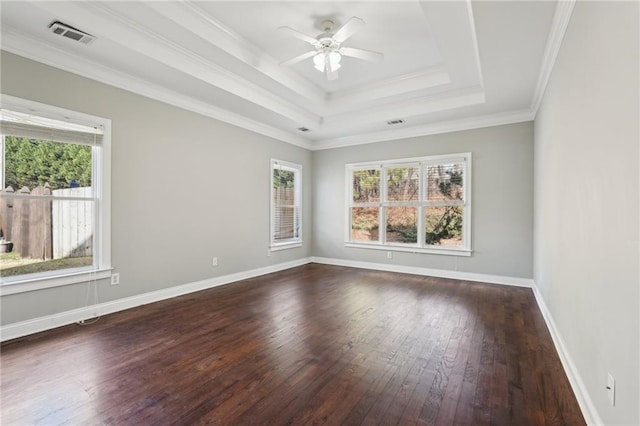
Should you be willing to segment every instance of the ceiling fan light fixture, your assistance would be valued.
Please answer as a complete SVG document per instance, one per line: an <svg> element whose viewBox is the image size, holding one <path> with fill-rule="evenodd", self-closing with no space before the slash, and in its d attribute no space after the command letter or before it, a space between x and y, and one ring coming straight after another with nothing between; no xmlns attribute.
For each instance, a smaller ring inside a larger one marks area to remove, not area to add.
<svg viewBox="0 0 640 426"><path fill-rule="evenodd" d="M334 72L338 70L341 66L340 63L341 57L340 53L334 51L327 54L327 55L329 59L329 63L331 71Z"/></svg>
<svg viewBox="0 0 640 426"><path fill-rule="evenodd" d="M326 19L323 23L324 32L314 38L298 31L290 27L280 27L281 30L286 30L292 35L310 44L314 49L280 63L281 66L290 66L309 58L312 58L315 69L326 75L327 80L332 81L338 78L338 71L341 67L340 61L343 56L374 62L382 61L384 57L383 53L348 47L341 47L343 43L361 28L365 24L362 19L354 16L338 29L334 31L334 21Z"/></svg>
<svg viewBox="0 0 640 426"><path fill-rule="evenodd" d="M326 60L325 59L325 54L323 53L317 53L313 58L314 66L318 71L323 72L325 71Z"/></svg>
<svg viewBox="0 0 640 426"><path fill-rule="evenodd" d="M341 67L340 63L341 59L340 53L334 51L332 52L320 52L316 54L313 58L314 66L317 70L321 72L325 72L326 67L328 66L330 71L333 72L337 71Z"/></svg>

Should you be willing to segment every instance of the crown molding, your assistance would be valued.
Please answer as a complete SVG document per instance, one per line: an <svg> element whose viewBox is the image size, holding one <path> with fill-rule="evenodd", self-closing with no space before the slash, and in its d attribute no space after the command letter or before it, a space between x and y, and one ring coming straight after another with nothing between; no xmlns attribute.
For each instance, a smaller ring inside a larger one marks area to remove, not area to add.
<svg viewBox="0 0 640 426"><path fill-rule="evenodd" d="M336 128L345 130L360 125L380 125L391 119L400 118L404 119L421 115L485 103L485 95L483 90L479 88L474 88L444 93L435 96L425 96L407 100L403 100L378 107L369 108L348 114L340 114L324 117L322 126L330 125L332 129Z"/></svg>
<svg viewBox="0 0 640 426"><path fill-rule="evenodd" d="M464 86L475 86L484 87L484 83L472 5L471 0L455 1L439 1L418 0L425 18L430 26L442 57L442 65L447 71L454 84L463 82ZM450 21L458 24L455 32L450 31Z"/></svg>
<svg viewBox="0 0 640 426"><path fill-rule="evenodd" d="M522 110L499 113L480 116L462 119L439 122L422 125L384 131L379 131L372 133L355 135L344 137L320 140L313 143L312 151L344 147L380 142L460 131L524 122L533 120L534 116L533 112L527 109Z"/></svg>
<svg viewBox="0 0 640 426"><path fill-rule="evenodd" d="M575 5L576 0L562 0L557 2L555 11L551 27L547 41L535 91L534 92L530 108L533 112L535 117L540 106L561 46Z"/></svg>
<svg viewBox="0 0 640 426"><path fill-rule="evenodd" d="M249 66L269 77L286 88L303 97L316 103L324 103L326 95L323 90L291 71L282 68L276 59L263 53L261 49L252 44L240 35L214 18L195 3L190 1L180 2L147 2L146 6L185 29L193 33Z"/></svg>
<svg viewBox="0 0 640 426"><path fill-rule="evenodd" d="M328 93L292 72L282 68L276 59L266 54L239 34L227 27L190 0L182 2L152 2L147 4L151 9L185 29L193 33L242 62L265 75L286 89L313 103L307 107L319 116L331 112L348 112L366 103L414 91L427 89L451 83L451 78L443 67L439 67L405 75L354 89Z"/></svg>
<svg viewBox="0 0 640 426"><path fill-rule="evenodd" d="M37 5L50 13L59 14L62 8L65 16L72 17L75 22L91 22L92 33L99 37L104 34L106 38L127 47L140 54L151 58L163 64L242 98L311 129L316 129L320 122L319 116L264 89L258 85L238 76L203 57L150 30L137 25L128 18L114 11L102 3L78 2L55 3L41 2Z"/></svg>
<svg viewBox="0 0 640 426"><path fill-rule="evenodd" d="M88 78L153 99L231 124L238 127L307 149L311 149L312 145L308 139L299 136L232 112L192 98L158 85L134 77L125 73L89 60L33 38L9 28L5 25L2 30L2 50L69 72Z"/></svg>
<svg viewBox="0 0 640 426"><path fill-rule="evenodd" d="M468 23L471 30L471 34L473 49L474 61L475 67L479 81L479 85L484 88L484 81L481 64L477 37L477 33L475 25L475 19L472 6L471 0L466 0Z"/></svg>
<svg viewBox="0 0 640 426"><path fill-rule="evenodd" d="M385 80L378 83L357 87L352 89L335 92L327 94L327 105L333 113L338 112L345 112L372 101L393 97L401 94L428 89L445 85L451 83L451 79L447 71L442 67L435 67L430 69L409 74Z"/></svg>

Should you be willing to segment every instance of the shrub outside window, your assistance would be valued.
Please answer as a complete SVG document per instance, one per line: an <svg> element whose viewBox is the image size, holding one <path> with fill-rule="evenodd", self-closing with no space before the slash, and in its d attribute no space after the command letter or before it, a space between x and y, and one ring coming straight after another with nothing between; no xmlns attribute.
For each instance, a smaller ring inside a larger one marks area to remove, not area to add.
<svg viewBox="0 0 640 426"><path fill-rule="evenodd" d="M471 208L470 197L471 153L456 154L375 162L348 164L346 168L348 206L346 242L348 246L402 251L447 254L469 256L471 251L470 226Z"/></svg>

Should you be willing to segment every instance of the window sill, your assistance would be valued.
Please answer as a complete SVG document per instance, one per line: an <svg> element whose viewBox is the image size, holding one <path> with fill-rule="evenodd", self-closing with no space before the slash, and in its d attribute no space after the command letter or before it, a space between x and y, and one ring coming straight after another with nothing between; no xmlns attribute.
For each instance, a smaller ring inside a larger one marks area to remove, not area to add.
<svg viewBox="0 0 640 426"><path fill-rule="evenodd" d="M295 241L297 242L283 243L275 245L271 245L269 248L271 252L285 250L295 248L302 247L302 241Z"/></svg>
<svg viewBox="0 0 640 426"><path fill-rule="evenodd" d="M385 245L369 243L360 243L346 242L344 246L354 248L360 248L386 251L405 252L419 254L432 254L454 256L470 257L472 253L471 250L455 248L426 248L395 245Z"/></svg>
<svg viewBox="0 0 640 426"><path fill-rule="evenodd" d="M111 268L96 270L88 270L63 274L52 276L37 277L28 279L12 281L6 281L2 280L0 286L0 296L10 295L73 284L84 282L109 278L111 275Z"/></svg>

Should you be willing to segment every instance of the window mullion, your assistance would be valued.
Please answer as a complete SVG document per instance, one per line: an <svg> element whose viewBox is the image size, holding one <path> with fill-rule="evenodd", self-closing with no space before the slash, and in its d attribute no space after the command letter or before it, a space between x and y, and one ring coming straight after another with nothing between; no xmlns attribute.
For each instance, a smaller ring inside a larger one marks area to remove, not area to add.
<svg viewBox="0 0 640 426"><path fill-rule="evenodd" d="M387 192L387 173L385 167L381 167L380 178L380 195L379 218L379 231L378 235L380 244L386 244L386 214Z"/></svg>
<svg viewBox="0 0 640 426"><path fill-rule="evenodd" d="M425 174L425 166L421 165L418 170L419 170L419 205L418 209L417 232L417 243L419 247L424 247L425 243L425 218L426 210L424 207L426 196Z"/></svg>

